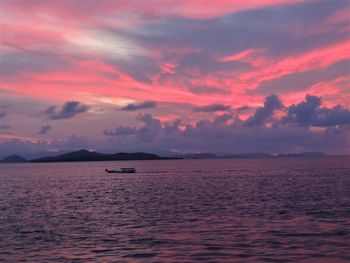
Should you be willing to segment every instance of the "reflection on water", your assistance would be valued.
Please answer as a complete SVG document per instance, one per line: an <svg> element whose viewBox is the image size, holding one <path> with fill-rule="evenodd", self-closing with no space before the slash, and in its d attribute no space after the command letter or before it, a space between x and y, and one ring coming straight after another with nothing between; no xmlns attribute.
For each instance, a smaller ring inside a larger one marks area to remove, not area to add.
<svg viewBox="0 0 350 263"><path fill-rule="evenodd" d="M43 164L0 164L0 262L118 262L129 261L152 262L184 262L201 261L224 262L254 262L258 261L275 262L301 261L314 262L345 262L350 260L350 160L345 158L283 158L275 159L189 160L114 162L63 163ZM104 168L117 168L123 166L135 166L139 171L135 174L105 174Z"/></svg>

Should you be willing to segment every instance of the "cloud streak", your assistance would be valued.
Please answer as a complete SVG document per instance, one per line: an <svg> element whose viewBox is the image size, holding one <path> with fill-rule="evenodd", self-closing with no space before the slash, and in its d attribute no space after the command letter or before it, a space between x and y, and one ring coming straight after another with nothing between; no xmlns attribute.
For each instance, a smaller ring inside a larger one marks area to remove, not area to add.
<svg viewBox="0 0 350 263"><path fill-rule="evenodd" d="M81 113L88 111L89 107L89 106L81 104L80 102L76 101L69 101L65 103L64 103L60 109L57 108L57 106L51 106L47 108L44 112L45 115L51 120L57 120L68 119L73 117Z"/></svg>
<svg viewBox="0 0 350 263"><path fill-rule="evenodd" d="M125 111L135 111L139 110L155 108L157 105L158 104L154 101L145 101L141 103L134 103L128 104L120 109L120 110Z"/></svg>
<svg viewBox="0 0 350 263"><path fill-rule="evenodd" d="M297 125L303 126L324 127L328 127L340 125L345 125L350 124L350 110L346 109L340 105L330 108L320 107L321 103L321 98L314 96L306 95L306 100L296 105L291 105L288 109L288 114L283 120L284 122L289 123L293 123Z"/></svg>
<svg viewBox="0 0 350 263"><path fill-rule="evenodd" d="M42 126L38 132L39 135L46 135L48 132L52 127L49 125L46 125Z"/></svg>
<svg viewBox="0 0 350 263"><path fill-rule="evenodd" d="M227 111L231 109L231 107L230 105L216 104L210 104L212 105L201 106L197 106L193 108L193 112L212 112L223 111Z"/></svg>

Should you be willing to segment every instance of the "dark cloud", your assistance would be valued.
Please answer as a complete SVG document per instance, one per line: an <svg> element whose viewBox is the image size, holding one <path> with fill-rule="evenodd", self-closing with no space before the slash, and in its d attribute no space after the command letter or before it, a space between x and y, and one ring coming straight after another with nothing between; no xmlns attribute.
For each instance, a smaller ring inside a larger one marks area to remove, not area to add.
<svg viewBox="0 0 350 263"><path fill-rule="evenodd" d="M321 103L321 98L315 96L307 95L306 100L296 105L291 105L288 109L288 114L283 120L284 123L290 123L302 126L327 127L339 125L350 124L350 111L340 105L330 108L320 107Z"/></svg>
<svg viewBox="0 0 350 263"><path fill-rule="evenodd" d="M233 110L239 114L244 113L250 113L254 111L255 109L255 108L248 106L242 106L234 109Z"/></svg>
<svg viewBox="0 0 350 263"><path fill-rule="evenodd" d="M344 60L336 63L332 65L327 68L315 69L309 71L292 73L272 80L262 82L261 84L254 93L257 92L264 94L279 93L288 93L306 89L318 83L330 81L337 78L348 75L350 71L350 60Z"/></svg>
<svg viewBox="0 0 350 263"><path fill-rule="evenodd" d="M273 115L275 110L282 109L283 107L282 103L278 97L277 95L271 95L267 97L266 97L264 102L264 106L257 109L254 115L248 119L245 123L248 126L264 125Z"/></svg>
<svg viewBox="0 0 350 263"><path fill-rule="evenodd" d="M128 111L133 111L140 110L144 109L155 108L157 104L155 101L145 101L141 103L133 103L129 104L124 107L123 107L119 110Z"/></svg>
<svg viewBox="0 0 350 263"><path fill-rule="evenodd" d="M247 126L262 126L268 123L275 125L290 125L316 127L328 127L347 124L350 124L350 111L342 106L338 105L332 108L321 107L321 98L316 96L307 95L304 102L303 101L298 104L287 107L283 106L277 95L271 95L265 98L264 106L257 109L254 115L249 118L243 123ZM277 110L283 110L286 114L286 116L280 119L276 119L275 112Z"/></svg>
<svg viewBox="0 0 350 263"><path fill-rule="evenodd" d="M232 117L225 115L220 120L202 120L192 124L187 124L180 127L180 121L178 120L173 123L162 123L155 121L156 126L150 123L139 129L131 136L126 136L121 140L113 142L119 147L139 150L156 149L186 151L207 151L223 153L256 152L282 153L304 151L323 151L329 153L345 153L350 145L347 138L350 134L350 125L344 125L337 127L326 127L324 132L314 132L307 127L301 126L277 125L269 127L261 126L257 126L253 129L239 122L227 122L227 120L235 121ZM144 130L153 130L152 136L144 136Z"/></svg>
<svg viewBox="0 0 350 263"><path fill-rule="evenodd" d="M2 118L6 116L6 112L2 111L0 111L0 118Z"/></svg>
<svg viewBox="0 0 350 263"><path fill-rule="evenodd" d="M121 126L113 130L107 130L107 129L103 131L103 134L109 136L124 136L131 135L136 133L137 129L133 127L127 127Z"/></svg>
<svg viewBox="0 0 350 263"><path fill-rule="evenodd" d="M169 134L174 133L176 133L179 129L180 126L182 122L181 119L178 119L176 120L172 123L165 123L164 125L164 129L165 133Z"/></svg>
<svg viewBox="0 0 350 263"><path fill-rule="evenodd" d="M62 109L57 109L57 106L51 106L47 108L44 112L44 113L49 119L54 120L58 120L71 118L80 113L86 112L89 108L89 106L81 104L80 102L76 101L71 101L64 103L64 105L60 108Z"/></svg>
<svg viewBox="0 0 350 263"><path fill-rule="evenodd" d="M315 96L307 96L304 102L288 107L284 107L277 95L272 95L265 98L264 106L258 108L253 116L245 121L238 118L234 112L220 115L211 120L200 120L192 124L184 124L179 118L173 122L163 122L149 114L140 114L137 119L144 124L141 128L127 128L122 140L114 140L115 144L123 148L133 145L138 149L155 149L187 151L203 151L236 153L241 152L257 152L282 153L304 151L323 151L329 153L349 153L350 142L347 138L350 134L350 111L338 105L332 108L321 107L321 99ZM275 113L277 109L284 112L287 116L276 118ZM118 137L118 132L104 133L111 137ZM314 131L309 127L322 127L322 132ZM120 126L114 131L123 131Z"/></svg>
<svg viewBox="0 0 350 263"><path fill-rule="evenodd" d="M223 113L225 114L220 115L216 117L215 116L214 123L225 123L231 119L232 119L233 115L231 114Z"/></svg>
<svg viewBox="0 0 350 263"><path fill-rule="evenodd" d="M304 101L296 105L291 105L288 109L288 116L283 120L286 122L293 122L298 124L305 125L309 124L310 122L313 118L316 112L316 110L321 104L321 99L315 96L306 95L306 101Z"/></svg>
<svg viewBox="0 0 350 263"><path fill-rule="evenodd" d="M153 141L159 132L162 128L161 122L160 120L153 117L152 115L148 114L139 114L137 118L137 119L145 124L145 125L138 130L138 139L141 141Z"/></svg>
<svg viewBox="0 0 350 263"><path fill-rule="evenodd" d="M126 127L120 126L113 130L105 130L103 133L108 136L125 136L136 135L136 138L140 141L153 141L154 139L157 135L162 129L162 125L160 121L149 114L139 114L137 118L137 120L143 123L144 124L141 128L137 129L138 128ZM168 130L175 127L169 125L168 124L167 129Z"/></svg>
<svg viewBox="0 0 350 263"><path fill-rule="evenodd" d="M65 140L54 140L50 142L43 140L34 143L30 141L20 140L12 140L0 143L0 152L1 157L16 153L28 156L41 151L46 151L53 148L60 150L72 150L86 148L93 148L103 152L107 150L114 153L116 150L157 152L161 150L165 151L202 152L229 153L254 152L282 153L306 151L321 151L332 154L349 154L350 144L349 138L350 134L350 110L338 105L332 108L322 107L321 98L309 95L302 102L284 108L276 94L265 98L264 106L257 109L255 114L245 121L238 118L235 112L228 112L217 116L212 120L201 119L195 123L184 123L179 119L172 122L163 122L149 114L139 114L136 119L141 123L141 127L118 127L113 130L105 130L104 134L108 137L106 141L95 141L84 137L73 135ZM274 113L277 108L284 111L285 117L275 118ZM315 130L309 127L316 127L320 128ZM50 108L48 112L56 111ZM250 126L254 124L254 129Z"/></svg>
<svg viewBox="0 0 350 263"><path fill-rule="evenodd" d="M321 108L317 109L316 114L316 116L314 120L311 124L313 126L323 127L327 127L346 124L350 124L350 111L339 105L336 106L330 109L326 108Z"/></svg>
<svg viewBox="0 0 350 263"><path fill-rule="evenodd" d="M231 107L230 105L216 104L210 104L212 105L202 106L198 106L193 108L193 112L210 112L223 111L227 111L231 109Z"/></svg>
<svg viewBox="0 0 350 263"><path fill-rule="evenodd" d="M38 133L40 135L46 135L48 132L52 127L49 125L46 125L42 126Z"/></svg>
<svg viewBox="0 0 350 263"><path fill-rule="evenodd" d="M2 130L6 130L11 129L11 126L9 125L0 125L0 129Z"/></svg>
<svg viewBox="0 0 350 263"><path fill-rule="evenodd" d="M150 114L140 114L137 116L137 120L142 122L146 125L155 126L159 126L160 124L160 120L159 120L155 118Z"/></svg>

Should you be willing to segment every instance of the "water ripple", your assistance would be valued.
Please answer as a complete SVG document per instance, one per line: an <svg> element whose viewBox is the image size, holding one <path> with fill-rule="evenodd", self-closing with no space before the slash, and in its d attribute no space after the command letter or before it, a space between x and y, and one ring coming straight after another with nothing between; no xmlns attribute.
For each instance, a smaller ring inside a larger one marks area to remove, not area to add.
<svg viewBox="0 0 350 263"><path fill-rule="evenodd" d="M45 164L0 164L0 262L203 262L348 262L350 258L350 161L343 158L322 158L322 163L318 158L292 159L271 159L145 161L123 162L125 166L135 166L141 172L130 175L108 175L103 172L105 167L111 166L112 162Z"/></svg>

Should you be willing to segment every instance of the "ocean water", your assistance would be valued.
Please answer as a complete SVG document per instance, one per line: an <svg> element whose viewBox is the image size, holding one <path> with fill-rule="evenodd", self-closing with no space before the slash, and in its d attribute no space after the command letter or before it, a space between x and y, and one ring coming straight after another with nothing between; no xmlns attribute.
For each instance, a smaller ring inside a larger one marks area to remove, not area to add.
<svg viewBox="0 0 350 263"><path fill-rule="evenodd" d="M343 157L319 158L240 159L204 160L177 160L155 161L6 164L0 164L0 262L350 262L350 159ZM105 174L104 168L114 169L134 165L138 172L134 174Z"/></svg>

